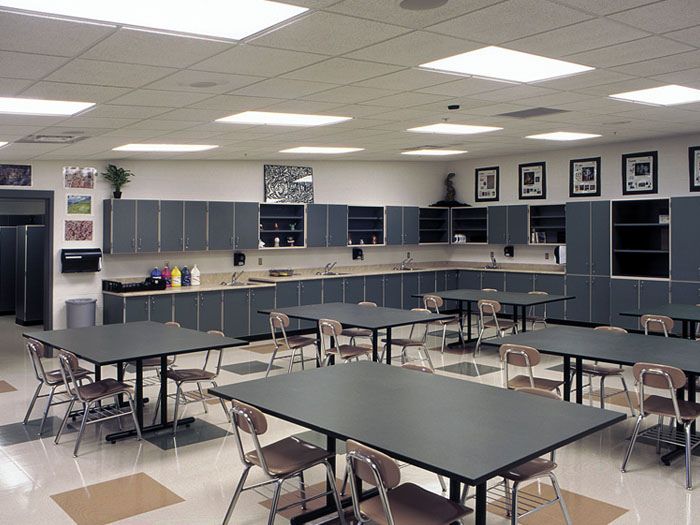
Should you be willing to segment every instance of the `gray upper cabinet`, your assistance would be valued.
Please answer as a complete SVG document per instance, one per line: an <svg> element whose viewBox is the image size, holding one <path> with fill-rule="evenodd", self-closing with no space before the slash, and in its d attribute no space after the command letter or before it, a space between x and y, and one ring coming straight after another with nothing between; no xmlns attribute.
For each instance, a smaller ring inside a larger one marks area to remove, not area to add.
<svg viewBox="0 0 700 525"><path fill-rule="evenodd" d="M396 206L386 206L386 245L403 245L403 218L402 207Z"/></svg>
<svg viewBox="0 0 700 525"><path fill-rule="evenodd" d="M418 207L403 207L403 244L408 245L419 245L419 214L420 212Z"/></svg>
<svg viewBox="0 0 700 525"><path fill-rule="evenodd" d="M345 205L330 204L332 205L328 205L328 238L327 245L334 247L343 247L347 246L348 225L348 207Z"/></svg>
<svg viewBox="0 0 700 525"><path fill-rule="evenodd" d="M610 276L610 201L593 201L591 204L591 253L590 257L591 265L591 274L602 276ZM567 265L569 259L567 253Z"/></svg>
<svg viewBox="0 0 700 525"><path fill-rule="evenodd" d="M700 242L698 242L697 223L700 216L700 197L680 197L671 199L671 212L672 216L671 241L672 250L671 259L671 278L676 281L700 281Z"/></svg>
<svg viewBox="0 0 700 525"><path fill-rule="evenodd" d="M115 254L136 253L136 200L113 199L104 201L105 225L109 225L110 238L105 237L105 252Z"/></svg>
<svg viewBox="0 0 700 525"><path fill-rule="evenodd" d="M136 251L139 253L155 253L159 251L159 229L160 203L156 200L138 200L136 207L137 222L136 229Z"/></svg>
<svg viewBox="0 0 700 525"><path fill-rule="evenodd" d="M184 247L184 203L181 201L161 201L160 240L161 251L166 252L176 252L183 251Z"/></svg>
<svg viewBox="0 0 700 525"><path fill-rule="evenodd" d="M307 216L306 222L307 236L307 247L324 247L328 246L328 205L322 204L307 204L306 210Z"/></svg>
<svg viewBox="0 0 700 525"><path fill-rule="evenodd" d="M529 239L528 218L528 206L526 205L507 206L507 222L508 226L507 231L507 244L517 244L519 245L528 244Z"/></svg>
<svg viewBox="0 0 700 525"><path fill-rule="evenodd" d="M488 218L488 242L491 244L507 244L507 227L508 223L506 206L490 206L487 208Z"/></svg>
<svg viewBox="0 0 700 525"><path fill-rule="evenodd" d="M235 249L257 249L259 242L259 204L254 202L235 202Z"/></svg>
<svg viewBox="0 0 700 525"><path fill-rule="evenodd" d="M203 251L207 249L207 202L203 201L187 201L185 204L185 215L184 219L185 231L185 251Z"/></svg>
<svg viewBox="0 0 700 525"><path fill-rule="evenodd" d="M208 250L230 250L234 248L235 241L234 224L234 202L219 202L213 201L208 203Z"/></svg>
<svg viewBox="0 0 700 525"><path fill-rule="evenodd" d="M587 275L590 273L590 250L591 224L590 220L591 202L571 202L566 204L566 229L567 251L566 270L568 274ZM606 240L609 242L609 235Z"/></svg>

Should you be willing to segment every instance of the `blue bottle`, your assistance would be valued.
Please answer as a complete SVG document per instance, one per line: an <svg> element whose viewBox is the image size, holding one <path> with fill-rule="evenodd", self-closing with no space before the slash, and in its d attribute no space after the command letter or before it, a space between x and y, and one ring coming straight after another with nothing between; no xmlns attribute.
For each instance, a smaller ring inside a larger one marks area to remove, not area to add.
<svg viewBox="0 0 700 525"><path fill-rule="evenodd" d="M154 267L150 274L151 277L154 278L161 278L162 276L160 269L156 267Z"/></svg>
<svg viewBox="0 0 700 525"><path fill-rule="evenodd" d="M182 286L191 286L191 273L187 266L184 266L181 271L181 278Z"/></svg>

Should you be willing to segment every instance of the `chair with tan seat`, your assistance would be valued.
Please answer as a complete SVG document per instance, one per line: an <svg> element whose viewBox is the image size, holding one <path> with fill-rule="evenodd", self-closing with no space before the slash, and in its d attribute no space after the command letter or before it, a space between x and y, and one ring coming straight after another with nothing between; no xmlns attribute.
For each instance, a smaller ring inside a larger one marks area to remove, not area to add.
<svg viewBox="0 0 700 525"><path fill-rule="evenodd" d="M299 505L305 510L307 502L327 496L330 492L323 492L307 498L303 472L317 466L324 466L341 524L346 524L342 507L335 483L335 475L329 461L334 455L320 448L302 441L295 437L289 437L265 446L261 445L259 438L267 432L268 424L265 415L256 408L234 399L231 414L232 428L239 456L244 469L224 518L223 525L228 524L233 514L237 502L242 492L274 483L274 492L267 524L274 525L276 513ZM295 478L299 480L302 499L280 508L279 503L282 485L287 481ZM259 467L268 479L245 487L245 483L252 467ZM249 434L253 442L254 450L245 453L241 432Z"/></svg>
<svg viewBox="0 0 700 525"><path fill-rule="evenodd" d="M484 334L487 328L496 328L496 336L500 338L504 337L507 331L511 330L513 334L518 332L517 323L512 320L499 318L498 315L502 309L501 305L497 300L482 299L477 302L478 310L478 336L475 348L475 353L479 352Z"/></svg>
<svg viewBox="0 0 700 525"><path fill-rule="evenodd" d="M352 440L348 440L346 461L350 480L353 508L355 519L360 523L370 522L385 525L448 525L458 521L472 511L457 503L426 490L412 483L401 483L401 475L398 463L385 454ZM358 479L376 488L379 494L361 501L357 486Z"/></svg>
<svg viewBox="0 0 700 525"><path fill-rule="evenodd" d="M534 305L529 308L527 315L527 319L531 324L532 329L534 330L536 325L539 324L543 325L544 328L547 328L547 303L540 305ZM530 291L527 295L540 296L549 296L548 292L542 291ZM538 311L538 308L541 308L541 315Z"/></svg>
<svg viewBox="0 0 700 525"><path fill-rule="evenodd" d="M37 399L42 398L48 398L40 425L38 435L42 435L46 420L51 407L70 402L73 396L66 390L60 391L56 390L65 384L60 369L45 371L42 360L47 357L45 347L41 342L33 339L28 339L26 346L38 385L31 400L23 421L23 425L27 425ZM79 385L82 385L84 381L92 382L91 372L83 368L78 367L73 374ZM46 395L40 393L44 386L50 389Z"/></svg>
<svg viewBox="0 0 700 525"><path fill-rule="evenodd" d="M147 358L142 360L142 369L143 373L152 372L152 374L142 376L142 388L151 387L161 387L163 383L160 378L161 357L155 357L153 358ZM124 369L124 373L136 374L136 361L126 361ZM169 368L175 366L177 356L166 356L166 366ZM169 328L181 328L180 323L173 321L169 321L163 324ZM133 377L123 379L123 382L135 386L135 377Z"/></svg>
<svg viewBox="0 0 700 525"><path fill-rule="evenodd" d="M82 404L82 417L80 429L76 441L73 454L76 458L77 456L86 425L117 418L121 429L120 417L131 415L136 429L137 439L141 441L141 431L135 413L131 386L110 378L81 385L78 379L81 370L78 364L78 359L76 355L64 350L59 350L59 356L60 370L66 391L71 395L71 399L54 442L58 444L76 401ZM129 408L122 408L119 397L126 396ZM101 402L111 398L115 403L108 405Z"/></svg>
<svg viewBox="0 0 700 525"><path fill-rule="evenodd" d="M441 342L441 353L444 353L447 331L448 326L456 324L460 342L463 347L465 343L460 323L460 318L457 316L448 319L437 321L433 323L442 329ZM440 314L440 308L442 308L444 304L443 300L440 296L434 295L424 295L423 300L425 309L430 311L436 314Z"/></svg>
<svg viewBox="0 0 700 525"><path fill-rule="evenodd" d="M642 328L643 328L646 335L653 334L662 334L666 337L669 337L674 325L673 319L665 315L649 314L641 315L640 322Z"/></svg>
<svg viewBox="0 0 700 525"><path fill-rule="evenodd" d="M560 395L560 388L564 381L535 377L533 374L533 367L537 366L541 360L541 356L538 350L530 346L515 344L504 344L500 346L499 352L503 368L503 387L510 389L517 389L530 387L550 391L555 391ZM509 367L511 366L527 369L527 375L518 375L509 379Z"/></svg>
<svg viewBox="0 0 700 525"><path fill-rule="evenodd" d="M322 356L320 356L322 360L323 366L328 366L332 358L338 358L346 362L353 360L359 361L359 358L363 356L371 360L372 358L372 348L367 346L344 344L339 344L339 336L342 334L343 328L341 323L335 320L327 319L320 319L319 326ZM328 338L328 343L325 339Z"/></svg>
<svg viewBox="0 0 700 525"><path fill-rule="evenodd" d="M408 338L392 338L391 342L392 346L397 346L401 348L401 364L407 361L408 349L413 348L417 350L419 359L427 361L431 369L434 368L430 355L427 348L427 337L430 323L425 323L415 322L411 327ZM382 338L383 347L379 362L383 362L386 353L388 340ZM412 312L427 314L431 313L428 309L422 308L412 308Z"/></svg>
<svg viewBox="0 0 700 525"><path fill-rule="evenodd" d="M370 344L372 341L372 330L356 327L350 327L348 328L344 328L340 336L346 337L350 339L349 344L355 346L357 338L365 338L369 339ZM366 301L362 301L358 303L358 306L370 308L376 308L377 306L376 302Z"/></svg>
<svg viewBox="0 0 700 525"><path fill-rule="evenodd" d="M271 312L269 316L269 322L274 349L269 361L265 376L268 377L273 365L274 361L278 359L289 359L289 363L287 373L291 373L293 366L296 362L297 352L299 353L301 368L304 369L305 365L304 348L317 345L317 341L315 338L303 336L288 336L285 330L289 327L290 319L286 314L279 312ZM281 351L285 352L289 351L291 355L277 355Z"/></svg>
<svg viewBox="0 0 700 525"><path fill-rule="evenodd" d="M700 415L700 403L685 401L676 398L676 391L687 386L687 378L683 371L674 367L657 364L640 362L633 365L633 373L638 386L639 413L621 468L622 473L626 472L626 468L634 446L638 437L647 437L657 441L657 454L661 453L661 443L665 443L685 449L685 460L686 476L685 485L688 490L692 488L691 459L693 451L700 443L700 438L693 435L692 425ZM659 424L640 432L641 423L647 415L657 415ZM668 392L668 397L659 395L645 396L645 388L657 389ZM684 432L684 437L679 437L675 423L682 424ZM667 417L672 419L668 427L664 427L664 420Z"/></svg>

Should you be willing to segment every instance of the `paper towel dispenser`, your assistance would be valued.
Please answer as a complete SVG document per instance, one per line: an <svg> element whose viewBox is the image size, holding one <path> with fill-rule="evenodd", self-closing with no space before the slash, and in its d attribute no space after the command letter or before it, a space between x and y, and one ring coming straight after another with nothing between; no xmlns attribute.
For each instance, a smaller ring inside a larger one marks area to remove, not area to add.
<svg viewBox="0 0 700 525"><path fill-rule="evenodd" d="M62 249L61 253L62 273L75 273L98 272L102 270L102 250L99 248L83 248L81 249Z"/></svg>

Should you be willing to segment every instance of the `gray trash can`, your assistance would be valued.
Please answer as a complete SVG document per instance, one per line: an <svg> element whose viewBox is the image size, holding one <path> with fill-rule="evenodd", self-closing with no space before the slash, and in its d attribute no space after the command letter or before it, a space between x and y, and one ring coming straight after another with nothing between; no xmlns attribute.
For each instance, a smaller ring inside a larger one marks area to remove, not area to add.
<svg viewBox="0 0 700 525"><path fill-rule="evenodd" d="M96 310L96 299L81 298L66 300L67 318L67 328L77 328L95 326Z"/></svg>

